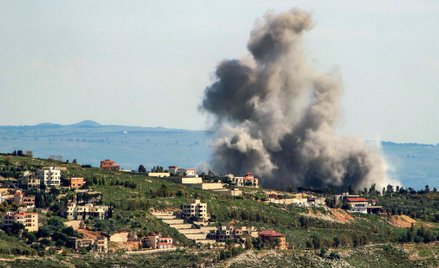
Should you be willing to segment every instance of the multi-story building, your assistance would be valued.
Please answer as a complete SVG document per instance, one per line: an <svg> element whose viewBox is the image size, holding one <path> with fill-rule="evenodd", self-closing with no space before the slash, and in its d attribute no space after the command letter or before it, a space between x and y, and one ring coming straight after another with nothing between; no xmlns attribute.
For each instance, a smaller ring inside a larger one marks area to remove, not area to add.
<svg viewBox="0 0 439 268"><path fill-rule="evenodd" d="M198 177L197 170L192 168L188 169L182 168L180 168L176 166L170 166L168 167L170 175L185 177Z"/></svg>
<svg viewBox="0 0 439 268"><path fill-rule="evenodd" d="M108 159L107 159L100 162L100 168L105 170L109 170L118 171L120 170L120 165L118 165L115 161Z"/></svg>
<svg viewBox="0 0 439 268"><path fill-rule="evenodd" d="M207 221L209 218L207 214L207 204L205 203L201 203L201 201L199 200L195 200L188 204L184 204L182 207L182 214L183 218L188 219L192 219L198 221Z"/></svg>
<svg viewBox="0 0 439 268"><path fill-rule="evenodd" d="M79 177L72 177L74 178L70 178L70 188L75 189L77 189L81 187L86 183L84 179L85 178Z"/></svg>
<svg viewBox="0 0 439 268"><path fill-rule="evenodd" d="M326 205L326 199L323 197L308 197L307 200L308 205L316 207L322 207Z"/></svg>
<svg viewBox="0 0 439 268"><path fill-rule="evenodd" d="M7 212L2 215L2 225L3 227L7 227L11 226L15 222L23 224L26 230L30 232L34 232L38 231L38 213L26 212Z"/></svg>
<svg viewBox="0 0 439 268"><path fill-rule="evenodd" d="M218 226L216 230L211 230L209 234L208 233L208 238L211 239L215 240L218 242L224 242L228 240L239 241L244 241L246 237L247 238L256 237L259 235L254 227L236 227L236 228L232 225L228 225L230 226Z"/></svg>
<svg viewBox="0 0 439 268"><path fill-rule="evenodd" d="M24 206L28 208L31 208L35 207L35 196L25 196L25 194L19 190L17 190L14 195L14 204L16 204L18 206Z"/></svg>
<svg viewBox="0 0 439 268"><path fill-rule="evenodd" d="M168 169L171 175L176 175L177 173L178 167L176 166L169 166Z"/></svg>
<svg viewBox="0 0 439 268"><path fill-rule="evenodd" d="M348 197L346 199L348 207L348 212L353 213L362 213L367 214L369 205L368 200L369 199L358 197Z"/></svg>
<svg viewBox="0 0 439 268"><path fill-rule="evenodd" d="M285 235L272 230L266 230L259 232L259 236L262 240L263 242L267 244L271 244L275 243L277 244L275 248L280 250L284 250L287 249L287 245Z"/></svg>
<svg viewBox="0 0 439 268"><path fill-rule="evenodd" d="M169 237L161 237L160 234L156 233L150 233L150 234L142 239L142 243L143 247L148 248L156 249L160 249L173 248L173 239Z"/></svg>
<svg viewBox="0 0 439 268"><path fill-rule="evenodd" d="M90 249L95 250L99 253L108 253L108 238L105 236L100 235L95 238L94 237L76 238L75 241L75 248L76 250L80 250L82 248Z"/></svg>
<svg viewBox="0 0 439 268"><path fill-rule="evenodd" d="M42 182L42 184L46 186L47 187L56 187L56 188L60 187L61 177L61 171L59 168L55 167L46 167L39 170L37 170L37 175Z"/></svg>
<svg viewBox="0 0 439 268"><path fill-rule="evenodd" d="M232 174L229 174L225 176L230 180L232 186L241 187L246 187L259 188L259 179L255 177L254 177L253 173L249 172L243 177L237 177Z"/></svg>
<svg viewBox="0 0 439 268"><path fill-rule="evenodd" d="M41 181L39 177L35 174L28 171L27 170L19 180L18 180L20 188L29 190L32 189L40 189Z"/></svg>
<svg viewBox="0 0 439 268"><path fill-rule="evenodd" d="M67 206L66 217L71 220L90 219L104 219L108 217L109 211L109 206L101 205L88 204L82 205L77 205L77 203L71 203L71 204Z"/></svg>
<svg viewBox="0 0 439 268"><path fill-rule="evenodd" d="M337 195L335 195L334 200L336 205L338 205L342 203L348 199L346 198L356 198L361 196L358 195L354 195L350 194L347 192Z"/></svg>

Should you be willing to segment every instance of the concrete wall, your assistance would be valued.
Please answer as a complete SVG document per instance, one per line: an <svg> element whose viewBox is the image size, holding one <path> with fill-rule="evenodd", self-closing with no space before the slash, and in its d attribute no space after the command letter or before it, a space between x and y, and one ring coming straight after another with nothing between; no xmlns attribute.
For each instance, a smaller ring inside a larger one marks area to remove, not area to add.
<svg viewBox="0 0 439 268"><path fill-rule="evenodd" d="M191 185L192 187L205 190L212 190L223 189L223 183L200 183L202 184L197 184Z"/></svg>
<svg viewBox="0 0 439 268"><path fill-rule="evenodd" d="M148 175L150 177L156 177L161 178L166 177L170 177L170 173L168 172L149 172Z"/></svg>

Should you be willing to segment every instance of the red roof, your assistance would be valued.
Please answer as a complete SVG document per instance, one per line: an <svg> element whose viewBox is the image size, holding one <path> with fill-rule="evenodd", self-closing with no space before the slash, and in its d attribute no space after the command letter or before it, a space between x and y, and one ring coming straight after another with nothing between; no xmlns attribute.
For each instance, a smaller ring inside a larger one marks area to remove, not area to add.
<svg viewBox="0 0 439 268"><path fill-rule="evenodd" d="M350 202L368 202L368 199L364 198L357 197L353 197L351 198L347 198L347 201Z"/></svg>
<svg viewBox="0 0 439 268"><path fill-rule="evenodd" d="M271 230L264 230L260 232L259 231L259 236L276 237L284 237L284 235L275 231Z"/></svg>

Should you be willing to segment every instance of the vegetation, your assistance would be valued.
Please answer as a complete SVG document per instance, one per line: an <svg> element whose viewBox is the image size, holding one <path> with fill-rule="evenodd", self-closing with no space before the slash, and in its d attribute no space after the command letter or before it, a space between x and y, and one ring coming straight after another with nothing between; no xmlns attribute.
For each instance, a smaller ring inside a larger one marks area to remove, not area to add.
<svg viewBox="0 0 439 268"><path fill-rule="evenodd" d="M309 253L322 263L333 261L345 261L353 265L357 262L366 265L376 265L375 260L363 260L362 251L376 254L378 260L388 264L395 261L403 266L409 263L406 256L398 250L399 243L417 243L417 246L429 245L438 239L439 230L436 224L437 220L438 195L434 190L421 192L403 191L391 188L385 189L384 197L374 189L365 189L369 198L376 198L390 212L396 214L404 213L428 223L406 229L390 226L387 217L372 215L356 215L354 221L345 224L333 222L316 217L309 217L309 213L328 215L328 211L322 208L305 208L265 203L266 195L259 189L245 189L243 198L235 198L213 192L205 191L170 182L162 179L147 177L139 165L139 173L112 172L53 160L34 159L26 156L0 156L0 175L6 178L19 178L25 170L34 170L49 165L64 166L68 169L62 173L64 178L73 177L83 177L87 179L86 187L102 194L101 203L112 207L111 219L101 220L85 220L88 227L111 234L118 230L130 230L142 237L150 232L159 232L166 236L172 236L177 245L188 246L189 251L180 251L164 255L139 257L95 259L85 254L84 258L70 259L66 256L62 259L78 267L91 266L100 263L123 266L184 267L207 261L219 263L233 260L235 256L249 253L241 248L230 245L223 250L199 251L195 255L191 250L197 250L193 242L151 215L150 210L179 209L181 205L195 198L207 202L212 225L233 223L238 226L254 226L260 229L272 229L285 234L291 250L286 251L282 260L269 256L253 266L276 260L277 267L292 260L306 265ZM43 225L37 233L27 233L19 226L0 234L0 252L3 256L20 255L50 255L50 248L62 248L69 252L74 238L81 236L70 228L66 228L63 223L62 213L67 201L73 197L69 191L52 189L41 193L35 192L38 210L49 207L43 218ZM276 245L264 245L259 239L245 241L245 248L255 252L266 251ZM47 259L40 259L38 264L46 267L57 266L58 262ZM217 180L216 175L211 172L202 175L209 180ZM14 209L10 204L2 204L0 208L3 211ZM18 260L14 263L24 266L31 264L26 260ZM96 197L84 195L78 195L83 201ZM153 171L163 171L163 167L154 167ZM56 198L63 193L63 198ZM384 243L390 247L382 247Z"/></svg>

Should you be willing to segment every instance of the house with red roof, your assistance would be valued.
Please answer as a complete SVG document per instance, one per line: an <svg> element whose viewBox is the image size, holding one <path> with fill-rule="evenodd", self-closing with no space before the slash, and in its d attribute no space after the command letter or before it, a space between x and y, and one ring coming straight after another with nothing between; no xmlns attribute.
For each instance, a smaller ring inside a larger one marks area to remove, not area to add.
<svg viewBox="0 0 439 268"><path fill-rule="evenodd" d="M163 237L158 233L150 233L150 234L142 239L142 243L143 247L147 248L156 249L162 249L173 248L173 239L170 237Z"/></svg>
<svg viewBox="0 0 439 268"><path fill-rule="evenodd" d="M276 249L283 250L287 249L287 245L285 235L281 233L277 232L273 230L264 230L260 232L259 231L259 236L265 244L270 244L277 243Z"/></svg>
<svg viewBox="0 0 439 268"><path fill-rule="evenodd" d="M100 162L100 168L105 170L109 170L118 171L120 170L120 165L118 165L115 161L108 159L107 159Z"/></svg>
<svg viewBox="0 0 439 268"><path fill-rule="evenodd" d="M368 199L360 197L348 197L347 199L346 197L347 204L349 208L348 207L348 212L353 213L362 213L367 214L367 210L369 206L369 202Z"/></svg>

